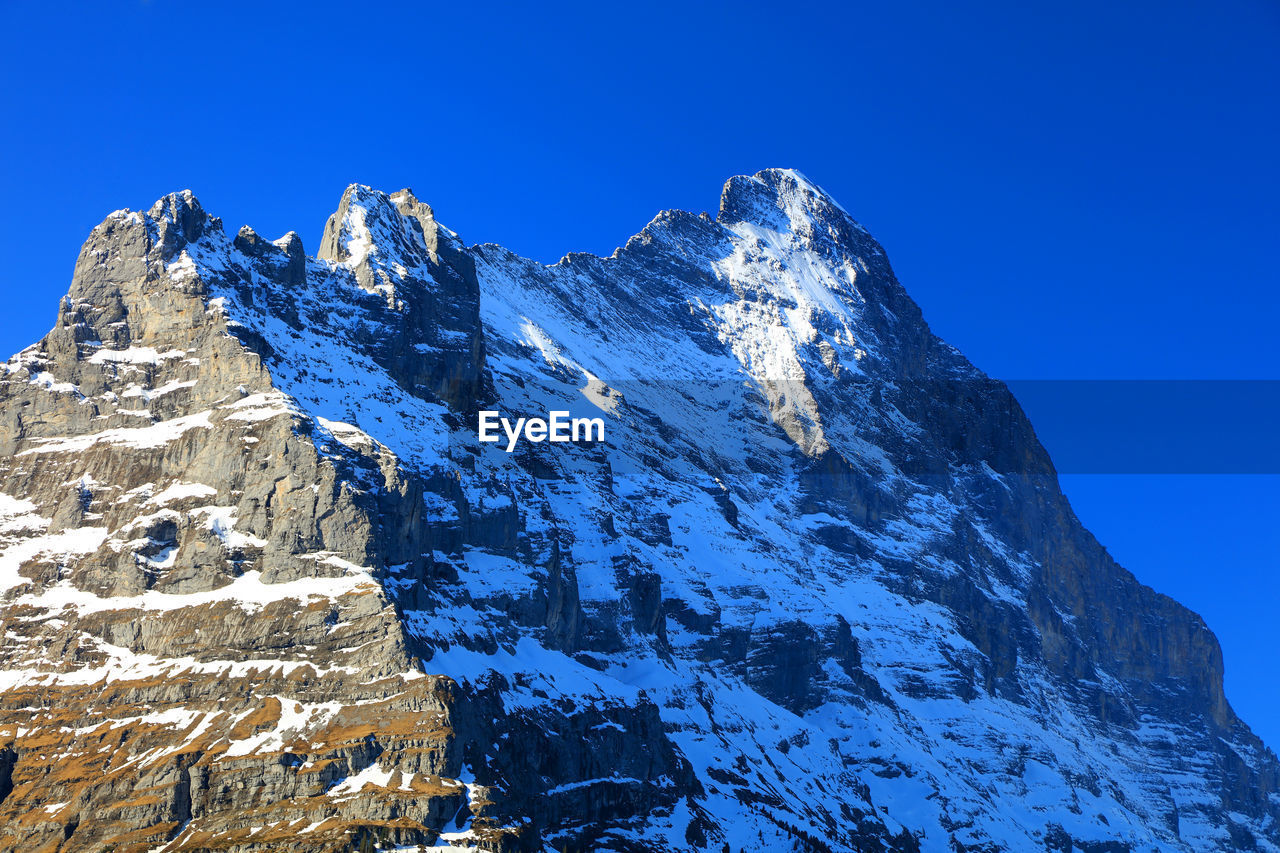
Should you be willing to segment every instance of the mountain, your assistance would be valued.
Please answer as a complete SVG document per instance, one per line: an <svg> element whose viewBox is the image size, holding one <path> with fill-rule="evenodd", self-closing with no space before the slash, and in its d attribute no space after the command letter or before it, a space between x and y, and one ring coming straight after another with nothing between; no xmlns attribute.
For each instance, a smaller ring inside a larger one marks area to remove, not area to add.
<svg viewBox="0 0 1280 853"><path fill-rule="evenodd" d="M216 851L417 849L683 851L1280 851L1280 761L1234 714L1224 695L1220 646L1198 616L1134 580L1080 524L1059 489L1053 465L1012 395L932 334L872 237L834 200L796 171L770 170L726 183L717 217L667 210L608 258L572 253L549 267L492 245L467 246L412 194L349 186L313 258L295 233L270 242L246 227L233 235L188 192L108 216L85 243L52 332L0 370L0 850ZM478 441L482 410L514 419L559 411L604 421L603 441Z"/></svg>

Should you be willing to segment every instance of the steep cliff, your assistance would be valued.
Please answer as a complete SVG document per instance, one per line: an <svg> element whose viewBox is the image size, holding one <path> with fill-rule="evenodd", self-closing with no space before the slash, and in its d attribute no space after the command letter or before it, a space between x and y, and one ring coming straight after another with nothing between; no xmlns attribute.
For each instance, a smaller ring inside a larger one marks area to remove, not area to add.
<svg viewBox="0 0 1280 853"><path fill-rule="evenodd" d="M1138 583L1080 525L1058 488L1053 466L1011 394L931 334L876 242L838 204L797 172L772 170L727 182L717 217L665 211L609 258L573 254L548 267L491 245L467 247L412 195L349 187L312 258L294 234L268 242L246 227L233 237L187 193L168 196L146 213L115 212L89 236L53 330L0 371L0 824L0 850L338 850L390 844L497 850L1280 850L1280 764L1226 703L1218 642L1196 615ZM606 419L604 442L481 444L475 435L479 409L529 417L557 410Z"/></svg>

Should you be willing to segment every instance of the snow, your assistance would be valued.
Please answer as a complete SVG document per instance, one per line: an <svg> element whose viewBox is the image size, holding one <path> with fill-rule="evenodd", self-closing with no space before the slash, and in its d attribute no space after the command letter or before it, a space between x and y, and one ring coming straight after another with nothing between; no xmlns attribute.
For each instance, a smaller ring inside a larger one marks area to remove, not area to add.
<svg viewBox="0 0 1280 853"><path fill-rule="evenodd" d="M132 346L123 350L99 349L88 358L89 363L98 364L156 365L165 360L182 358L187 354L180 350L172 350L161 352L152 347Z"/></svg>
<svg viewBox="0 0 1280 853"><path fill-rule="evenodd" d="M374 763L355 774L348 776L328 791L327 795L333 799L345 799L360 793L365 787L370 785L380 788L389 788L392 777L397 771L382 768L379 764Z"/></svg>
<svg viewBox="0 0 1280 853"><path fill-rule="evenodd" d="M279 703L281 714L273 727L232 743L223 754L227 757L239 757L264 752L274 752L285 748L287 744L305 732L318 730L334 717L341 707L336 703L305 703L285 696L273 696ZM246 715L258 710L255 708L245 712Z"/></svg>
<svg viewBox="0 0 1280 853"><path fill-rule="evenodd" d="M365 221L366 211L363 207L353 204L349 208L343 223L350 235L345 247L348 254L347 265L352 267L357 266L366 260L367 256L373 248L373 243Z"/></svg>
<svg viewBox="0 0 1280 853"><path fill-rule="evenodd" d="M176 391L192 387L196 384L195 380L183 381L173 380L155 389L147 389L133 383L119 395L124 398L136 397L147 403Z"/></svg>
<svg viewBox="0 0 1280 853"><path fill-rule="evenodd" d="M37 507L31 501L0 492L0 537L31 530L43 529L50 521L36 514Z"/></svg>
<svg viewBox="0 0 1280 853"><path fill-rule="evenodd" d="M23 565L33 560L64 561L72 557L92 553L100 547L108 535L106 527L82 527L17 540L0 551L0 591L8 590L29 582L18 573ZM48 524L48 520L35 518L30 512L3 518L4 532L16 529L23 524L27 530L42 529Z"/></svg>
<svg viewBox="0 0 1280 853"><path fill-rule="evenodd" d="M191 657L160 657L119 647L99 639L96 643L97 650L106 654L110 660L102 665L88 666L65 672L52 672L30 669L0 670L0 690L7 690L22 685L83 685L135 680L177 673L204 674L231 679L251 677L285 677L300 670L307 670L310 678L330 678L354 675L358 670L345 666L318 667L312 661L253 658L238 660L197 660ZM401 677L413 675L405 672Z"/></svg>
<svg viewBox="0 0 1280 853"><path fill-rule="evenodd" d="M238 508L230 506L207 506L194 509L192 514L203 515L206 528L220 539L229 549L256 548L264 548L269 543L260 538L234 529L238 519Z"/></svg>
<svg viewBox="0 0 1280 853"><path fill-rule="evenodd" d="M172 280L179 281L183 281L195 278L198 274L197 268L193 260L189 254L183 251L177 260L171 263L166 266L166 272Z"/></svg>
<svg viewBox="0 0 1280 853"><path fill-rule="evenodd" d="M68 453L81 452L99 443L123 446L139 449L152 449L161 447L179 438L187 431L193 429L207 429L213 427L210 418L211 412L206 412L175 418L145 427L110 429L87 435L37 440L35 446L19 452L18 456L42 453Z"/></svg>
<svg viewBox="0 0 1280 853"><path fill-rule="evenodd" d="M78 395L82 397L79 387L73 383L60 381L51 373L47 371L40 371L31 375L30 383L38 385L53 393Z"/></svg>
<svg viewBox="0 0 1280 853"><path fill-rule="evenodd" d="M334 599L353 593L376 590L367 570L337 577L307 577L276 583L265 583L259 570L250 570L214 590L181 594L150 590L138 595L102 597L64 581L49 586L37 593L28 593L18 598L16 602L57 612L69 607L79 615L110 610L134 610L162 612L229 602L248 612L256 612L269 603L287 600L307 601L315 599ZM93 552L105 539L105 528L86 528L32 540L35 553L75 554ZM0 585L8 581L7 589L16 585L16 567L28 550L15 547L0 555Z"/></svg>
<svg viewBox="0 0 1280 853"><path fill-rule="evenodd" d="M211 497L217 495L217 490L205 484L182 482L175 482L159 493L147 499L146 503L162 506L172 502L195 498Z"/></svg>
<svg viewBox="0 0 1280 853"><path fill-rule="evenodd" d="M249 395L226 407L232 411L226 416L228 420L251 422L263 421L282 415L296 416L302 414L297 406L284 394L275 391Z"/></svg>
<svg viewBox="0 0 1280 853"><path fill-rule="evenodd" d="M551 796L601 784L636 785L644 784L643 780L629 777L609 776L563 784L547 790L546 795Z"/></svg>

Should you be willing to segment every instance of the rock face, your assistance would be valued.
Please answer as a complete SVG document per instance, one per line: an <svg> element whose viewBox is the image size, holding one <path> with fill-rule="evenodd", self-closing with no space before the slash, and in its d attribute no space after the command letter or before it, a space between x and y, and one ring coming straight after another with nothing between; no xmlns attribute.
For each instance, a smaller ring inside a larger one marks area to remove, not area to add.
<svg viewBox="0 0 1280 853"><path fill-rule="evenodd" d="M797 172L772 170L726 183L718 217L665 211L609 258L573 254L548 267L491 245L467 247L412 195L349 187L312 258L293 233L273 243L244 228L232 237L188 192L165 197L146 213L115 212L89 235L53 331L0 370L0 850L348 850L390 845L514 850L1280 850L1280 763L1228 706L1218 643L1196 615L1138 583L1083 529L1060 492L1052 465L1012 396L932 335L874 240L833 200ZM607 420L602 443L482 445L475 436L479 409L520 417L560 410Z"/></svg>

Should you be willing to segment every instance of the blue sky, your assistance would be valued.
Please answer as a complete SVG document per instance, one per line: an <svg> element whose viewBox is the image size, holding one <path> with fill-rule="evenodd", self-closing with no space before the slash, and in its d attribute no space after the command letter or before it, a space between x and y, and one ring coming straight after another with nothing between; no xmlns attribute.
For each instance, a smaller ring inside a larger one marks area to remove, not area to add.
<svg viewBox="0 0 1280 853"><path fill-rule="evenodd" d="M11 201L0 207L0 231L6 238L0 349L15 352L47 331L84 236L111 209L145 207L165 192L188 187L233 229L246 222L270 236L297 229L311 251L344 186L355 180L391 190L410 185L468 242L494 241L547 262L572 249L607 254L664 207L714 211L724 178L770 166L797 167L831 192L879 238L934 329L992 375L1007 379L1280 379L1280 290L1274 256L1280 225L1280 6L1270 0L1048 4L851 3L453 4L191 4L159 0L71 5L0 3L3 29L0 164ZM1280 477L1071 474L1063 482L1082 519L1138 578L1201 612L1224 643L1229 699L1273 746L1280 745L1280 683L1274 663Z"/></svg>

